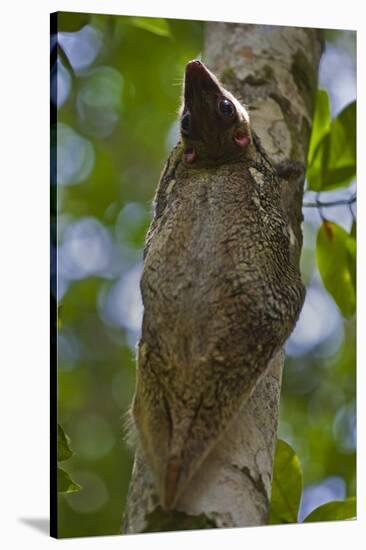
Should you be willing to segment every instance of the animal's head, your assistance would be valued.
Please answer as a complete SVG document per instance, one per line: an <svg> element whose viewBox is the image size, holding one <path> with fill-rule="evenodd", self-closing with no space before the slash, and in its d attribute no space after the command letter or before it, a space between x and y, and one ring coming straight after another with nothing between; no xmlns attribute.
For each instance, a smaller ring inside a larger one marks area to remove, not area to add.
<svg viewBox="0 0 366 550"><path fill-rule="evenodd" d="M252 140L248 113L244 106L229 92L224 88L218 80L207 68L203 63L194 59L187 64L185 72L183 105L181 109L180 120L181 136L184 148L184 159L189 165L198 162L218 163L241 156L250 144Z"/></svg>

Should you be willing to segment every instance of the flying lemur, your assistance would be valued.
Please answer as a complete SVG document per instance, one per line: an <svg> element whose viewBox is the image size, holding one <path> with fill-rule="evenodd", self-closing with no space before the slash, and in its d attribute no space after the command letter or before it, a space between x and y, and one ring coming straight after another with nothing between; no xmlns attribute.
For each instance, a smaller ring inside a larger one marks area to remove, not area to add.
<svg viewBox="0 0 366 550"><path fill-rule="evenodd" d="M304 290L293 248L294 235L281 200L281 182L275 169L251 128L247 110L199 60L187 63L185 72L183 102L180 115L181 138L168 159L156 191L154 216L146 238L141 289L144 308L141 338L138 345L138 363L136 389L132 406L132 415L143 456L151 471L163 509L173 509L193 476L268 369L269 362L282 347L293 329L304 301Z"/></svg>

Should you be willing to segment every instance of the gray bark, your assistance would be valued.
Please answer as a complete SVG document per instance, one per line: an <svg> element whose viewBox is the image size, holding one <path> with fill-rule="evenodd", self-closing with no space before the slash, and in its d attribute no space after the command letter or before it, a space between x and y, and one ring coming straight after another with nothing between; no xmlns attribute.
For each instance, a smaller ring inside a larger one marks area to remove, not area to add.
<svg viewBox="0 0 366 550"><path fill-rule="evenodd" d="M191 481L189 486L178 503L176 511L167 513L159 507L149 471L137 450L125 513L123 532L130 533L216 527L240 527L266 524L268 520L273 465L278 419L282 372L284 359L282 353L273 359L267 373L220 441ZM317 82L318 65L322 49L321 32L310 29L218 23L206 23L205 52L204 61L230 91L249 106L252 126L261 139L262 145L274 163L295 159L305 165ZM301 213L303 178L298 177L284 183L283 199L290 217L297 258L299 260L301 249Z"/></svg>

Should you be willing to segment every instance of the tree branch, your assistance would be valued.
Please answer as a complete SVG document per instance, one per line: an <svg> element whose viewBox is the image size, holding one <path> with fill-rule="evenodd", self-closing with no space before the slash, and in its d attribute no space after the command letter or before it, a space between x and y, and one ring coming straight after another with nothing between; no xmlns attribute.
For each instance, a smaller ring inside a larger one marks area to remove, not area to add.
<svg viewBox="0 0 366 550"><path fill-rule="evenodd" d="M321 208L337 206L348 206L356 202L356 194L354 194L348 199L341 199L333 201L328 201L324 202L319 200L317 200L313 202L305 202L303 203L303 207L308 207Z"/></svg>

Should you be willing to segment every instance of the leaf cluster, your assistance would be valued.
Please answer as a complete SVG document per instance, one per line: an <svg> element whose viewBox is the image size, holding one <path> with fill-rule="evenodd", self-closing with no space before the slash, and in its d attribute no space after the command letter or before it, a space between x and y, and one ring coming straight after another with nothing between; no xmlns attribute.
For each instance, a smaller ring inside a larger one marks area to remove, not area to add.
<svg viewBox="0 0 366 550"><path fill-rule="evenodd" d="M308 155L307 181L309 190L320 192L332 190L348 186L356 177L356 101L350 102L332 121L330 113L330 102L328 94L325 90L318 90ZM350 233L337 224L327 219L325 213L321 209L322 223L318 232L316 247L317 264L324 286L331 295L345 317L350 317L355 313L356 305L356 220L354 219Z"/></svg>
<svg viewBox="0 0 366 550"><path fill-rule="evenodd" d="M303 477L301 465L299 458L293 448L286 442L279 439L277 442L273 472L272 491L270 510L270 524L279 524L298 523L299 510L300 506L303 487ZM355 519L356 515L356 497L351 497L344 500L341 500L328 502L314 509L303 521L304 523L326 521L344 520Z"/></svg>

